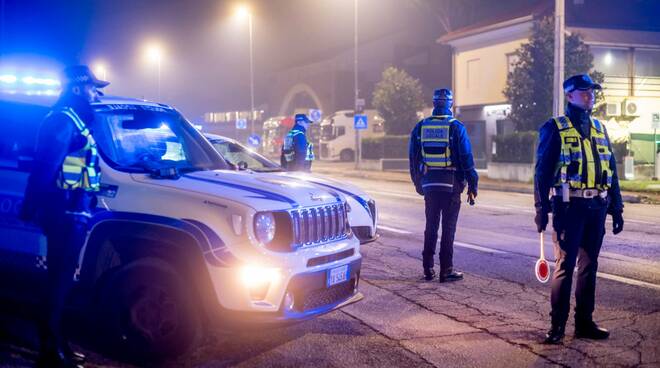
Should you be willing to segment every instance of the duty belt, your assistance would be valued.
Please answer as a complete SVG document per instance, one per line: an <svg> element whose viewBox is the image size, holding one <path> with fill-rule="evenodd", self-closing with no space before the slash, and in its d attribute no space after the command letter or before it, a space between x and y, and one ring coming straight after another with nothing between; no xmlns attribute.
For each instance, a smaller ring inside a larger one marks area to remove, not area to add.
<svg viewBox="0 0 660 368"><path fill-rule="evenodd" d="M607 191L603 191L596 189L569 189L569 197L574 198L579 198L592 199L596 197L600 197L604 199L607 198L608 193ZM556 188L556 187L552 189L555 196L561 196L562 194L561 188Z"/></svg>

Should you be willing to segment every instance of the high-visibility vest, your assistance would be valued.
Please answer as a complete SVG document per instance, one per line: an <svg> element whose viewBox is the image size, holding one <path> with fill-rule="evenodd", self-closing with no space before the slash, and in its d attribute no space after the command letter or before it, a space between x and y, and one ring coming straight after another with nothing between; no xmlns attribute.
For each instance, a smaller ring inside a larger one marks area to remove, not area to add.
<svg viewBox="0 0 660 368"><path fill-rule="evenodd" d="M296 153L295 150L295 137L301 134L304 136L306 132L296 129L291 129L287 134L284 139L282 149L284 157L286 162L290 162L294 161Z"/></svg>
<svg viewBox="0 0 660 368"><path fill-rule="evenodd" d="M68 107L65 107L60 110L53 113L61 113L70 118L81 135L86 139L86 143L84 147L77 151L69 153L65 158L60 171L57 181L58 187L65 190L70 190L81 189L85 191L92 192L99 191L100 185L100 172L98 162L98 154L97 145L93 137L83 121L75 112L74 110Z"/></svg>
<svg viewBox="0 0 660 368"><path fill-rule="evenodd" d="M424 120L421 125L420 136L422 161L428 168L448 168L454 166L451 160L450 137L450 130L451 123L456 120L449 115L440 115L438 116L432 116Z"/></svg>
<svg viewBox="0 0 660 368"><path fill-rule="evenodd" d="M559 130L561 141L560 157L557 166L556 186L567 182L571 189L595 189L606 190L611 186L612 178L612 169L609 164L612 154L605 131L605 127L597 120L590 118L590 138L583 138L567 116L553 118Z"/></svg>

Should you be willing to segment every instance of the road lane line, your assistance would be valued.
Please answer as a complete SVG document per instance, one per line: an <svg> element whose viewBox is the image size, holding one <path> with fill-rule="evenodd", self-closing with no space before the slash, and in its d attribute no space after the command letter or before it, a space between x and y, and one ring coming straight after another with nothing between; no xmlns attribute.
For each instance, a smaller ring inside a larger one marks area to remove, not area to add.
<svg viewBox="0 0 660 368"><path fill-rule="evenodd" d="M472 244L456 241L454 241L454 245L456 245L465 248L471 249L488 253L497 254L504 254L508 253L508 252L490 248L480 246Z"/></svg>
<svg viewBox="0 0 660 368"><path fill-rule="evenodd" d="M597 272L598 277L631 285L660 290L660 285L621 276L601 272ZM458 241L454 241L454 244L460 247L466 248L483 252L495 254L515 254L515 253L468 243ZM379 225L379 228L384 230L402 234L412 234L412 232L383 225ZM555 267L555 262L549 261L549 264ZM577 271L577 266L574 270Z"/></svg>
<svg viewBox="0 0 660 368"><path fill-rule="evenodd" d="M379 224L378 227L378 229L380 229L396 233L403 234L412 234L412 232L411 231L403 230L386 226L381 224Z"/></svg>

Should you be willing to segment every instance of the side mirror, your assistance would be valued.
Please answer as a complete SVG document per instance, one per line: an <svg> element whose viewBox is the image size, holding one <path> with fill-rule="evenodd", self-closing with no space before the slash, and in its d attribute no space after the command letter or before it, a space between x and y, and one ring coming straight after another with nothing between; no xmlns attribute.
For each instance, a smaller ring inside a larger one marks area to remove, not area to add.
<svg viewBox="0 0 660 368"><path fill-rule="evenodd" d="M249 167L248 166L247 162L243 161L239 161L236 165L236 166L239 171L245 170Z"/></svg>

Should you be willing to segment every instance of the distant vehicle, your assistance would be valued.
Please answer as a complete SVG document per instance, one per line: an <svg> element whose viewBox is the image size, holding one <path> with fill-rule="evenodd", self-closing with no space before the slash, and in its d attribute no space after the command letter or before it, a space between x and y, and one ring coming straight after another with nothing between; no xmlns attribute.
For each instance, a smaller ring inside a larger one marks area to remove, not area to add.
<svg viewBox="0 0 660 368"><path fill-rule="evenodd" d="M158 358L186 353L198 340L207 325L243 327L247 324L271 325L306 320L362 299L358 287L362 260L359 241L350 228L347 202L341 194L327 186L280 175L235 170L180 113L168 105L139 100L106 96L93 105L95 118L90 127L98 144L102 177L97 207L90 219L90 230L85 246L80 250L76 282L68 307L89 317L90 323L107 344L130 357ZM7 306L36 303L46 279L47 259L45 238L39 228L18 218L34 151L35 138L48 107L0 101L0 201L0 302Z"/></svg>
<svg viewBox="0 0 660 368"><path fill-rule="evenodd" d="M353 110L343 110L336 112L332 115L322 120L320 125L321 131L319 156L321 160L355 161L356 148ZM360 134L362 138L384 136L384 122L382 118L378 116L376 110L365 110L363 114L368 116L368 129L361 130Z"/></svg>
<svg viewBox="0 0 660 368"><path fill-rule="evenodd" d="M269 157L279 157L284 138L284 137L293 126L294 122L293 117L279 116L268 118L263 124L263 129L262 150L263 154Z"/></svg>
<svg viewBox="0 0 660 368"><path fill-rule="evenodd" d="M362 244L377 239L377 209L375 201L366 193L358 187L320 176L307 173L293 172L287 172L278 164L255 152L231 138L210 134L204 134L218 152L231 164L239 170L249 169L261 173L276 173L280 175L308 181L318 185L327 187L343 194L350 208L348 215L351 228Z"/></svg>

